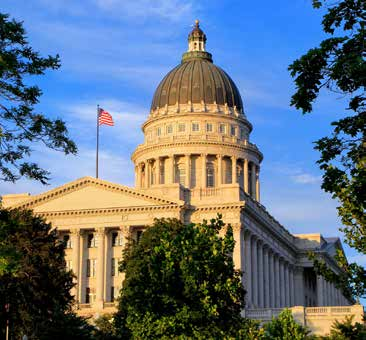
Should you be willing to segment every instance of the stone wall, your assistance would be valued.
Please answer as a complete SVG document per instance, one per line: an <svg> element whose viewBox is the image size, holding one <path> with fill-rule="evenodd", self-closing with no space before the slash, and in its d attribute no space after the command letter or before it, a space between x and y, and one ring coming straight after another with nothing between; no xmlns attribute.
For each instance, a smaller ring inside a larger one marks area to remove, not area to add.
<svg viewBox="0 0 366 340"><path fill-rule="evenodd" d="M310 329L313 334L320 335L324 335L329 334L333 324L336 320L340 321L345 320L346 317L353 315L354 317L353 321L361 323L363 322L364 309L362 305L354 305L352 306L319 307L309 307L297 306L290 308L296 321ZM243 314L245 317L266 322L270 321L273 317L277 317L283 309L280 308L268 309L247 309Z"/></svg>

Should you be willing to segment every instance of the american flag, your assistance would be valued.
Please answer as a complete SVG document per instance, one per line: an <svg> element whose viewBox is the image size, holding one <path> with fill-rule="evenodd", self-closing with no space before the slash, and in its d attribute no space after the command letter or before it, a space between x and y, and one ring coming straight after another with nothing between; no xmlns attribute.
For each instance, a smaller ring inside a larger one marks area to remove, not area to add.
<svg viewBox="0 0 366 340"><path fill-rule="evenodd" d="M112 117L108 112L101 108L99 108L98 115L98 123L99 125L103 125L114 126L114 123Z"/></svg>

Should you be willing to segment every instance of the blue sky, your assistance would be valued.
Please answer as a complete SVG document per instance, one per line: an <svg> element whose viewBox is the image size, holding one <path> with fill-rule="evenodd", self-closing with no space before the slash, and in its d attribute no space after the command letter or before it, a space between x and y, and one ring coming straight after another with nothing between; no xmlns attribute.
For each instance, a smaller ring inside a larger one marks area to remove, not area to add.
<svg viewBox="0 0 366 340"><path fill-rule="evenodd" d="M236 83L241 92L247 116L254 127L251 138L265 155L261 170L261 190L262 202L273 215L293 233L321 232L326 236L342 236L338 229L340 225L336 210L337 203L320 189L321 173L314 162L319 158L311 142L330 133L330 122L341 116L345 105L336 95L323 94L316 103L314 113L304 116L288 105L295 88L287 68L290 63L324 38L320 25L322 12L312 9L310 0L249 1L237 0L133 0L2 0L2 11L24 22L31 45L44 55L60 53L62 69L46 73L45 77L35 80L44 91L38 108L51 116L60 117L67 122L71 136L78 143L79 151L78 156L68 156L36 146L32 159L53 173L49 188L35 182L22 180L15 184L0 183L0 194L26 192L35 194L80 177L95 174L95 111L97 103L114 115L115 127L101 127L100 178L128 185L133 185L133 166L129 156L142 140L141 125L147 116L154 91L162 77L180 61L182 53L187 49L187 36L195 19L200 18L202 28L208 37L207 50L213 54L214 62L225 70ZM365 264L365 258L346 247L350 259Z"/></svg>

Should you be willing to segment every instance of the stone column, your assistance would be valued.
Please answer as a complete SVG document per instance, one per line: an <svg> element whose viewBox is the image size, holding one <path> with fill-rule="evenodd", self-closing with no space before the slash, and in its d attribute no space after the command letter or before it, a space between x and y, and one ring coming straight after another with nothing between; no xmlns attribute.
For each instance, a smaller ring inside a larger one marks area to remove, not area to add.
<svg viewBox="0 0 366 340"><path fill-rule="evenodd" d="M146 186L144 187L149 188L151 185L151 164L150 160L147 160L145 164L146 164L145 179Z"/></svg>
<svg viewBox="0 0 366 340"><path fill-rule="evenodd" d="M244 159L243 162L243 188L246 193L249 194L249 187L248 170L248 159Z"/></svg>
<svg viewBox="0 0 366 340"><path fill-rule="evenodd" d="M245 267L243 262L244 258L243 253L244 249L244 235L241 224L237 224L233 225L233 234L235 242L235 246L233 256L234 264L235 268L243 272Z"/></svg>
<svg viewBox="0 0 366 340"><path fill-rule="evenodd" d="M291 265L290 268L290 273L289 271L290 277L290 306L294 306L295 304L295 299L294 282L294 278L293 265Z"/></svg>
<svg viewBox="0 0 366 340"><path fill-rule="evenodd" d="M252 297L252 288L251 290L252 282L252 278L251 255L251 235L249 231L246 231L245 236L245 245L244 249L245 253L245 288L247 292L246 297L246 305L247 307L251 307L253 302Z"/></svg>
<svg viewBox="0 0 366 340"><path fill-rule="evenodd" d="M290 306L290 281L289 268L289 264L287 261L285 264L285 306L288 307Z"/></svg>
<svg viewBox="0 0 366 340"><path fill-rule="evenodd" d="M97 275L96 298L97 309L103 308L103 304L104 302L103 298L105 277L104 266L105 244L105 228L101 227L103 228L97 228L98 245L97 268Z"/></svg>
<svg viewBox="0 0 366 340"><path fill-rule="evenodd" d="M276 306L275 295L276 297L276 286L275 275L275 271L274 254L272 250L270 250L269 253L269 279L270 285L269 283L270 291L269 298L270 296L269 307L271 308L275 308Z"/></svg>
<svg viewBox="0 0 366 340"><path fill-rule="evenodd" d="M176 181L176 170L175 159L175 155L171 155L171 183L175 183Z"/></svg>
<svg viewBox="0 0 366 340"><path fill-rule="evenodd" d="M258 276L258 307L263 309L264 305L264 277L263 268L264 270L263 261L263 246L262 242L257 242L258 248L258 253L257 251L258 257L257 268L259 269L257 270Z"/></svg>
<svg viewBox="0 0 366 340"><path fill-rule="evenodd" d="M232 184L237 183L237 158L234 156L231 157L232 167Z"/></svg>
<svg viewBox="0 0 366 340"><path fill-rule="evenodd" d="M156 173L155 171L156 179L155 184L160 184L160 180L161 174L160 175L161 167L161 159L159 156L156 160Z"/></svg>
<svg viewBox="0 0 366 340"><path fill-rule="evenodd" d="M84 272L86 267L85 260L85 247L86 249L85 243L86 243L84 230L80 230L80 250L79 255L80 253L79 262L79 267L78 288L78 299L79 303L83 303L85 302L85 298L84 283L85 285L84 278Z"/></svg>
<svg viewBox="0 0 366 340"><path fill-rule="evenodd" d="M216 158L217 156L218 169L218 173L217 180L218 186L221 186L223 181L222 180L223 175L222 174L222 155L217 155Z"/></svg>
<svg viewBox="0 0 366 340"><path fill-rule="evenodd" d="M294 279L295 293L296 291L295 298L295 306L304 306L304 295L305 297L304 288L303 268L304 267L295 267L294 272Z"/></svg>
<svg viewBox="0 0 366 340"><path fill-rule="evenodd" d="M279 259L278 254L274 254L275 275L275 306L273 307L279 308L280 306L280 270Z"/></svg>
<svg viewBox="0 0 366 340"><path fill-rule="evenodd" d="M285 284L286 286L285 277L285 263L283 257L280 262L280 275L281 293L281 307L285 307L286 303L285 297L286 293L286 291Z"/></svg>
<svg viewBox="0 0 366 340"><path fill-rule="evenodd" d="M207 173L206 175L207 169L207 165L206 163L207 159L207 155L205 154L201 154L201 165L202 169L201 174L201 188L206 188L207 180Z"/></svg>
<svg viewBox="0 0 366 340"><path fill-rule="evenodd" d="M186 171L185 182L185 186L186 188L190 188L190 154L188 154L185 156L186 164Z"/></svg>
<svg viewBox="0 0 366 340"><path fill-rule="evenodd" d="M263 249L263 260L264 266L263 264L264 280L264 302L263 307L267 308L271 307L270 304L270 279L269 274L270 276L269 270L270 272L269 259L269 249L266 245Z"/></svg>
<svg viewBox="0 0 366 340"><path fill-rule="evenodd" d="M104 295L103 297L104 301L110 301L111 282L111 261L112 235L109 229L106 231L105 240L105 244L106 242L105 249L105 263L104 268L105 278Z"/></svg>
<svg viewBox="0 0 366 340"><path fill-rule="evenodd" d="M80 295L78 294L79 290L79 282L81 281L80 268L80 230L76 229L77 230L71 230L72 242L73 249L72 250L72 270L76 277L76 280L75 285L73 289L73 293L75 297L76 302L80 302Z"/></svg>
<svg viewBox="0 0 366 340"><path fill-rule="evenodd" d="M252 248L251 246L252 253L251 251L252 259L252 276L251 274L252 282L252 297L253 307L257 308L258 306L258 271L257 250L257 238L253 236L252 241Z"/></svg>
<svg viewBox="0 0 366 340"><path fill-rule="evenodd" d="M256 199L256 166L254 162L252 162L251 165L251 175L252 191L252 198L255 199Z"/></svg>
<svg viewBox="0 0 366 340"><path fill-rule="evenodd" d="M256 199L259 203L260 201L260 185L259 176L260 168L258 165L256 168L257 172L256 170Z"/></svg>

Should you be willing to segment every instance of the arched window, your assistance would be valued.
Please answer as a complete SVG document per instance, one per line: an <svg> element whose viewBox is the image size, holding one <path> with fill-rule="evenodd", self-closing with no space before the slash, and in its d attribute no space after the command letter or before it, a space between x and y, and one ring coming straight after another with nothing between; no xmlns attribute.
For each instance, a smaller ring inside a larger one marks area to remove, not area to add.
<svg viewBox="0 0 366 340"><path fill-rule="evenodd" d="M215 185L215 173L214 164L212 162L208 162L207 165L207 187L214 187Z"/></svg>
<svg viewBox="0 0 366 340"><path fill-rule="evenodd" d="M186 170L184 164L180 163L177 167L176 179L178 183L184 186L185 186Z"/></svg>

